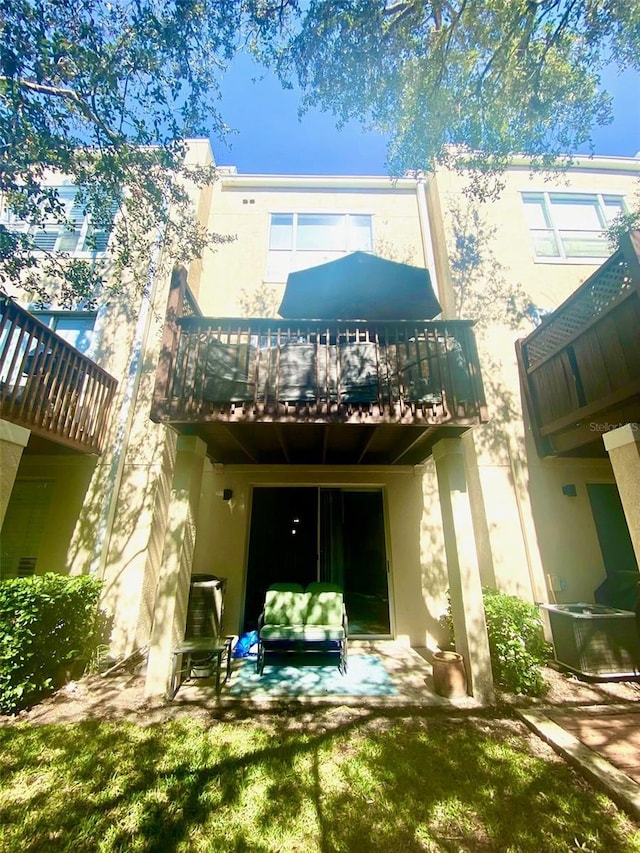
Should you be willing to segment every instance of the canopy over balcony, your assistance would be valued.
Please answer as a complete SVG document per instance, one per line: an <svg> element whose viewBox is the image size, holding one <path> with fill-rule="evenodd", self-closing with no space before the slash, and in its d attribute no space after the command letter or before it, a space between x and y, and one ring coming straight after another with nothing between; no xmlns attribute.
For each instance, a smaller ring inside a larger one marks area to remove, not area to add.
<svg viewBox="0 0 640 853"><path fill-rule="evenodd" d="M98 454L102 451L108 413L117 384L114 378L6 296L0 296L0 417L30 430L31 434L27 452L55 453L67 451Z"/></svg>
<svg viewBox="0 0 640 853"><path fill-rule="evenodd" d="M167 423L182 434L197 435L207 443L212 460L228 464L416 464L429 457L433 444L442 437L453 437L488 419L471 321L371 321L238 319L202 317L179 276L175 276L170 297L151 420Z"/></svg>
<svg viewBox="0 0 640 853"><path fill-rule="evenodd" d="M619 249L530 335L516 344L521 379L538 451L541 456L605 457L606 453L602 439L602 433L621 425L640 421L640 231L626 234Z"/></svg>

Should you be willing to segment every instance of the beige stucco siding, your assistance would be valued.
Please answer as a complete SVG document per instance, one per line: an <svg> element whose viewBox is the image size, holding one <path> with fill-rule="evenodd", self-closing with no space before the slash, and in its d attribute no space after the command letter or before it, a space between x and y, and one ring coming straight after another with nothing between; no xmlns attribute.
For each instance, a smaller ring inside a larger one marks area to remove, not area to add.
<svg viewBox="0 0 640 853"><path fill-rule="evenodd" d="M331 187L307 189L248 187L220 181L214 187L209 226L213 232L235 236L234 242L219 247L205 255L198 297L203 314L207 316L242 316L241 299L242 292L251 293L264 283L278 305L284 289L284 282L268 278L266 273L271 213L350 213L371 214L375 253L390 259L425 266L417 213L415 190L394 189L390 182L379 179L386 189L340 190Z"/></svg>
<svg viewBox="0 0 640 853"><path fill-rule="evenodd" d="M537 307L552 310L572 293L595 269L605 258L596 263L583 263L573 260L535 259L522 199L522 192L595 193L622 195L629 210L637 205L637 194L640 187L640 161L620 160L618 168L609 168L596 171L595 168L575 168L569 173L549 177L539 174L531 175L527 168L513 168L504 173L504 190L497 199L479 204L482 217L487 224L496 228L495 247L501 264L509 270L514 280L523 286ZM464 206L470 203L462 194L467 181L462 175L449 171L438 172L439 199L446 227L450 227L452 206Z"/></svg>
<svg viewBox="0 0 640 853"><path fill-rule="evenodd" d="M74 553L73 538L78 516L86 500L89 483L95 468L95 458L88 456L48 456L27 454L22 456L19 472L19 479L27 481L47 481L50 485L50 496L43 529L41 531L35 570L38 575L48 572L69 573L87 572L87 565L73 559Z"/></svg>
<svg viewBox="0 0 640 853"><path fill-rule="evenodd" d="M482 494L473 496L475 530L482 580L531 601L556 597L558 601L593 600L594 592L606 575L586 487L589 482L615 482L609 460L540 459L536 451L521 394L514 343L532 330L532 324L525 319L516 330L503 323L477 329L479 352L491 422L473 430L473 443L477 457L477 480ZM597 170L589 165L547 180L522 168L512 168L504 175L505 188L498 198L487 202L470 202L464 195L465 178L451 172L440 172L432 188L443 212L443 228L435 227L441 253L445 246L450 258L455 252L455 235L452 230L455 210L475 208L488 234L494 232L489 244L478 247L494 254L507 285L520 286L536 307L552 311L598 268L603 259L586 263L535 259L522 199L522 192L602 193L623 196L629 209L635 205L640 163L621 160ZM569 498L562 494L563 484L576 484L577 498Z"/></svg>

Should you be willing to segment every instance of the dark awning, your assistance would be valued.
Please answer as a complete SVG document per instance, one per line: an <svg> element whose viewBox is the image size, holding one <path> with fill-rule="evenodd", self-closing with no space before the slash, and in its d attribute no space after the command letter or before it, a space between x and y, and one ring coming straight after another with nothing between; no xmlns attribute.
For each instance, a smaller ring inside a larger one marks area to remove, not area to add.
<svg viewBox="0 0 640 853"><path fill-rule="evenodd" d="M367 320L431 320L442 311L432 287L428 270L391 261L363 252L355 252L337 260L289 274L279 313L283 318Z"/></svg>

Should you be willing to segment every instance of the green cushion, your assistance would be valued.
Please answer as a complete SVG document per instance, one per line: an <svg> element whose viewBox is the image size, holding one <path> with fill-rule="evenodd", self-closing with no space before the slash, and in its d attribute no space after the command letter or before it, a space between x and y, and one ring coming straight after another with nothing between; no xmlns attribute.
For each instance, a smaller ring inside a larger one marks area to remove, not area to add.
<svg viewBox="0 0 640 853"><path fill-rule="evenodd" d="M265 625L260 630L259 634L261 641L288 641L305 640L304 636L305 630L304 626L299 625L295 626L287 625Z"/></svg>
<svg viewBox="0 0 640 853"><path fill-rule="evenodd" d="M309 626L341 626L343 618L343 594L336 592L327 592L308 593L309 600L306 615L305 624Z"/></svg>
<svg viewBox="0 0 640 853"><path fill-rule="evenodd" d="M303 585L298 583L292 582L278 582L271 584L268 588L268 590L286 591L295 592L305 592Z"/></svg>
<svg viewBox="0 0 640 853"><path fill-rule="evenodd" d="M265 597L264 618L264 625L279 625L283 626L300 625L304 623L307 610L309 597L307 593L282 590L268 590Z"/></svg>
<svg viewBox="0 0 640 853"><path fill-rule="evenodd" d="M337 641L345 638L345 630L340 626L334 626L330 625L322 626L313 626L307 625L302 629L303 633L303 639L307 642Z"/></svg>
<svg viewBox="0 0 640 853"><path fill-rule="evenodd" d="M345 630L340 626L305 626L265 625L260 631L260 639L264 642L273 642L280 641L293 642L297 641L308 642L339 641L345 639Z"/></svg>

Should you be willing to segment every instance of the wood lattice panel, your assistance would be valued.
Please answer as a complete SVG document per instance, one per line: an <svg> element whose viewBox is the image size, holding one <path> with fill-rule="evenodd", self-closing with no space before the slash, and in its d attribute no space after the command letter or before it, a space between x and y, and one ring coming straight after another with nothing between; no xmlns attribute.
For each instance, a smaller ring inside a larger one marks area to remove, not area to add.
<svg viewBox="0 0 640 853"><path fill-rule="evenodd" d="M542 361L565 345L584 329L589 323L609 309L611 305L632 288L633 284L628 264L623 258L621 253L616 253L609 262L602 266L576 293L533 333L529 337L526 342L526 361L529 371Z"/></svg>

